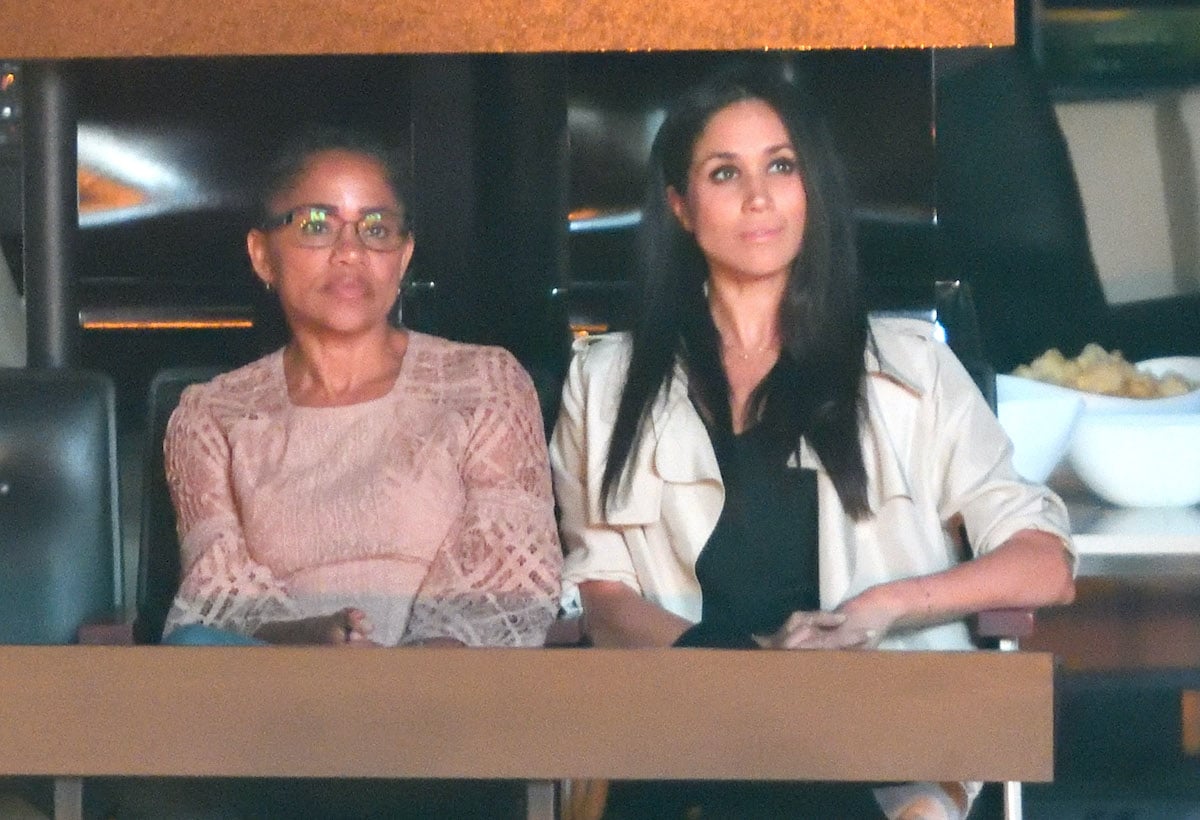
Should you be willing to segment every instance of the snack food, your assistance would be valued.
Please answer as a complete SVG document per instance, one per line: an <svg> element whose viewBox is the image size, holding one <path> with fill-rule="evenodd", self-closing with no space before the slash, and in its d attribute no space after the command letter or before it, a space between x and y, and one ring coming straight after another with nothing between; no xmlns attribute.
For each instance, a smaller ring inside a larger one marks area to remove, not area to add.
<svg viewBox="0 0 1200 820"><path fill-rule="evenodd" d="M1109 352L1098 344L1088 343L1076 358L1067 358L1056 348L1050 349L1028 364L1019 365L1011 375L1027 378L1093 393L1130 398L1145 399L1166 398L1185 394L1200 387L1179 374L1171 372L1158 376L1139 370L1118 351Z"/></svg>

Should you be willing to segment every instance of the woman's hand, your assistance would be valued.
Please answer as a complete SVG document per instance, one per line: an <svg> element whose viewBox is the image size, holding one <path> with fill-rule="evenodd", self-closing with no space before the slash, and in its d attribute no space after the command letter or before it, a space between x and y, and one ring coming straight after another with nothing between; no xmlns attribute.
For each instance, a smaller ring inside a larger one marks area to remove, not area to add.
<svg viewBox="0 0 1200 820"><path fill-rule="evenodd" d="M862 648L868 646L874 638L842 612L808 611L797 611L792 613L780 628L770 635L753 637L760 647L768 649L835 649Z"/></svg>
<svg viewBox="0 0 1200 820"><path fill-rule="evenodd" d="M904 614L903 603L899 598L891 593L894 588L890 585L885 584L869 588L842 603L835 611L846 616L845 629L861 634L865 638L861 648L875 648L897 624Z"/></svg>
<svg viewBox="0 0 1200 820"><path fill-rule="evenodd" d="M773 648L875 648L889 632L950 622L983 610L1010 607L1021 608L1070 603L1074 594L1070 557L1058 536L1035 530L1021 530L995 550L940 572L878 584L843 602L833 613L795 612L774 635L756 639L761 646Z"/></svg>
<svg viewBox="0 0 1200 820"><path fill-rule="evenodd" d="M378 646L370 637L373 627L365 613L355 607L347 607L335 613L290 621L275 622L262 625L255 633L256 637L273 644L356 646Z"/></svg>

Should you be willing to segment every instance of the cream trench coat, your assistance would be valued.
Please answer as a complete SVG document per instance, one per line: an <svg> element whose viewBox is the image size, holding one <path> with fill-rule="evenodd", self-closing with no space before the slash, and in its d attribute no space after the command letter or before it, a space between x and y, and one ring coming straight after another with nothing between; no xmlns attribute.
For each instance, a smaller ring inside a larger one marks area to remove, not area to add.
<svg viewBox="0 0 1200 820"><path fill-rule="evenodd" d="M932 338L930 323L908 319L872 319L867 355L866 416L862 439L872 517L856 523L845 513L832 483L806 442L800 442L799 465L818 470L820 598L823 609L831 609L874 584L941 571L962 560L944 525L960 513L976 555L995 549L1020 529L1033 528L1056 534L1071 551L1067 512L1061 500L1046 488L1022 481L1011 464L1011 444L966 371L946 345ZM578 584L590 580L621 581L662 607L690 621L701 620L701 594L695 571L697 557L714 529L723 506L724 491L716 457L702 421L688 397L686 374L678 366L669 387L654 401L648 429L633 454L631 480L622 484L606 510L600 499L600 484L632 344L627 334L610 334L577 341L550 450L564 550L563 605L568 614L581 612ZM956 622L887 636L881 649L968 649L972 646L965 623Z"/></svg>

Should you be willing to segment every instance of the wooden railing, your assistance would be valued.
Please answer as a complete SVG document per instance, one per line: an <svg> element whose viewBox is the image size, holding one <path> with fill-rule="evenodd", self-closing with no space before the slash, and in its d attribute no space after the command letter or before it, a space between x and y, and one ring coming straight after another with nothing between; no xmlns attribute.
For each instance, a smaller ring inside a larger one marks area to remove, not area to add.
<svg viewBox="0 0 1200 820"><path fill-rule="evenodd" d="M367 3L336 0L212 0L202 3L183 3L176 0L73 0L68 3L15 2L7 4L0 32L0 57L19 60L106 57L299 54L511 52L708 49L780 49L1002 45L1014 42L1013 0L831 0L780 5L776 0L743 0L734 6L696 3L691 0L589 0L495 0L473 3L450 3L422 0L394 3Z"/></svg>
<svg viewBox="0 0 1200 820"><path fill-rule="evenodd" d="M0 775L50 776L60 779L56 815L79 817L84 779L90 776L469 778L512 778L531 781L529 815L553 817L552 782L568 778L824 780L1050 780L1053 766L1053 663L1049 654L1019 652L748 652L709 650L612 650L592 649L366 650L187 647L0 647Z"/></svg>

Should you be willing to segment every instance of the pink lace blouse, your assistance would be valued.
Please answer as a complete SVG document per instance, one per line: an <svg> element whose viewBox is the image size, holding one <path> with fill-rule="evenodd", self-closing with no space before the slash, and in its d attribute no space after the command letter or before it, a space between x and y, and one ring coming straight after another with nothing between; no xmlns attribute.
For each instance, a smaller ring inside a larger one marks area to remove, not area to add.
<svg viewBox="0 0 1200 820"><path fill-rule="evenodd" d="M388 645L448 636L474 646L540 646L556 613L561 562L542 421L531 379L508 352L413 333L393 389L381 398L347 406L315 408L294 405L289 401L280 351L186 391L168 425L164 446L167 477L177 513L181 547L182 581L164 630L199 622L249 635L262 623L330 613L349 605L364 610L374 625L373 640Z"/></svg>

